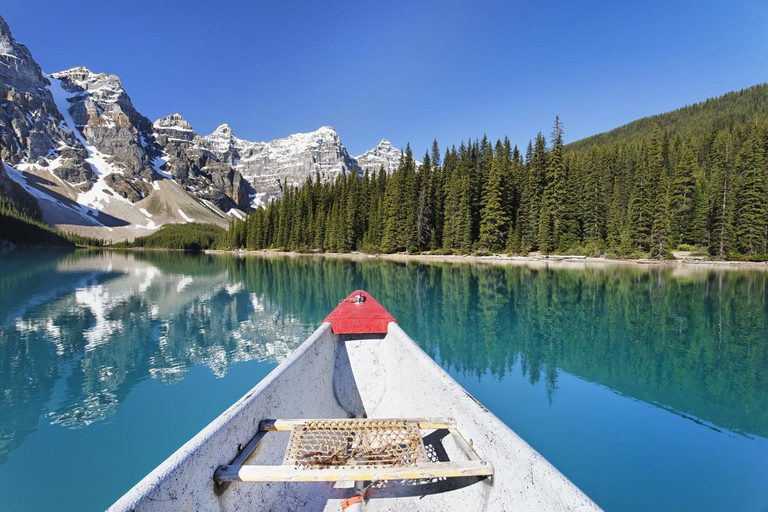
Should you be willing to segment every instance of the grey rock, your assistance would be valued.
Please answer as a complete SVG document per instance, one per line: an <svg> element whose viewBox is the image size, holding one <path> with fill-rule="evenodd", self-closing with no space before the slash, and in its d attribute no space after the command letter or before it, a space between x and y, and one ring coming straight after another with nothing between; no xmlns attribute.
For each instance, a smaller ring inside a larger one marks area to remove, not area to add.
<svg viewBox="0 0 768 512"><path fill-rule="evenodd" d="M236 208L246 211L250 210L249 198L250 186L233 166L220 160L201 145L199 136L192 127L180 114L176 113L157 120L153 124L155 138L165 151L164 158L166 162L162 170L170 175L189 190L201 198L211 202L224 211Z"/></svg>
<svg viewBox="0 0 768 512"><path fill-rule="evenodd" d="M94 73L84 67L77 67L68 70L52 74L53 78L60 80L63 88L73 95L69 100L70 104L68 111L79 130L87 142L109 157L109 162L125 171L129 178L150 181L154 179L152 161L162 153L162 148L154 141L152 123L135 109L128 95L123 88L118 76L101 73Z"/></svg>
<svg viewBox="0 0 768 512"><path fill-rule="evenodd" d="M39 165L44 167L60 153L59 147L67 149L71 159L78 161L63 175L59 172L61 179L72 180L77 183L90 181L92 174L90 167L84 163L87 153L71 132L64 127L64 120L56 105L48 87L50 83L25 46L14 40L6 23L0 16L0 96L3 110L0 114L0 146L3 150L3 159L13 165L22 163ZM70 171L77 167L82 171L75 173Z"/></svg>
<svg viewBox="0 0 768 512"><path fill-rule="evenodd" d="M128 180L124 175L113 173L104 177L105 182L118 194L134 203L139 201L150 194L150 187L146 182L139 180Z"/></svg>
<svg viewBox="0 0 768 512"><path fill-rule="evenodd" d="M254 191L254 206L265 205L274 198L281 197L284 186L297 187L302 185L309 179L319 175L321 182L333 181L337 176L352 172L361 174L361 170L356 160L349 155L335 130L331 127L325 126L313 132L296 134L269 142L252 142L237 138L227 124L220 126L211 134L196 141L199 146L211 152L219 161L231 164L248 182Z"/></svg>

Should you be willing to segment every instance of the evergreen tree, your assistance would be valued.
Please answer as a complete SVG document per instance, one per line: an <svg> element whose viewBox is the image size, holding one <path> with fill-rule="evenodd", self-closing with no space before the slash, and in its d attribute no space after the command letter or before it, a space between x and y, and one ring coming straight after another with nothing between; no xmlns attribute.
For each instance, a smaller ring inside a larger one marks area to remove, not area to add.
<svg viewBox="0 0 768 512"><path fill-rule="evenodd" d="M694 173L694 187L692 195L692 204L691 219L689 235L685 236L685 232L681 232L681 238L689 241L688 243L698 246L709 247L708 232L708 203L710 195L706 178L703 169L697 166Z"/></svg>
<svg viewBox="0 0 768 512"><path fill-rule="evenodd" d="M527 164L529 168L529 182L527 188L527 194L526 201L528 205L527 225L524 228L524 243L529 247L536 248L538 239L538 230L540 225L539 218L542 205L542 196L547 182L546 163L546 141L540 132L536 137L534 146L529 145Z"/></svg>
<svg viewBox="0 0 768 512"><path fill-rule="evenodd" d="M400 215L398 243L399 248L412 252L416 250L418 246L418 235L417 222L419 206L420 178L420 174L417 173L415 163L410 146L407 143L402 162L403 168L400 170L402 183L401 193L403 194Z"/></svg>
<svg viewBox="0 0 768 512"><path fill-rule="evenodd" d="M766 143L762 124L755 123L752 128L751 133L742 150L740 163L741 171L739 192L736 197L738 216L736 232L740 252L747 255L766 254L766 222L768 218L768 211L766 203L768 199L768 192L766 186L768 175L766 156Z"/></svg>
<svg viewBox="0 0 768 512"><path fill-rule="evenodd" d="M555 247L553 234L554 226L554 220L549 208L549 203L545 202L542 207L539 217L538 239L537 242L539 250L545 254L551 253Z"/></svg>
<svg viewBox="0 0 768 512"><path fill-rule="evenodd" d="M634 185L629 200L627 215L628 229L627 234L634 248L644 252L650 251L651 242L650 238L653 222L653 204L654 200L653 183L653 174L649 162L648 152L643 144L641 161L635 174Z"/></svg>
<svg viewBox="0 0 768 512"><path fill-rule="evenodd" d="M710 183L711 200L710 221L711 229L709 251L711 255L719 259L726 259L731 250L731 242L733 234L733 183L731 167L731 156L733 151L730 134L720 131L713 145L710 158L711 162Z"/></svg>
<svg viewBox="0 0 768 512"><path fill-rule="evenodd" d="M596 246L602 245L606 221L610 219L610 215L606 220L607 214L604 198L603 168L598 147L594 145L588 150L583 163L584 170L583 179L583 192L579 195L582 199L582 209L584 238L586 243ZM618 237L618 228L614 235ZM619 212L610 212L614 214Z"/></svg>
<svg viewBox="0 0 768 512"><path fill-rule="evenodd" d="M505 157L502 151L493 158L491 169L484 192L486 202L482 214L479 243L480 247L489 251L498 252L504 249L508 232L510 219L503 203L503 190L504 162Z"/></svg>
<svg viewBox="0 0 768 512"><path fill-rule="evenodd" d="M665 167L666 157L666 142L660 144L658 137L659 129L655 127L652 133L649 147L648 164L651 181L651 187L649 191L652 206L651 251L652 258L666 258L670 256L669 231L670 233L669 188L668 172Z"/></svg>
<svg viewBox="0 0 768 512"><path fill-rule="evenodd" d="M567 172L563 156L563 128L557 115L551 136L551 148L548 154L546 170L546 181L542 201L542 208L546 208L552 219L552 229L551 236L554 247L560 247L560 238L565 233L564 218L568 209L567 200Z"/></svg>
<svg viewBox="0 0 768 512"><path fill-rule="evenodd" d="M692 230L693 214L694 189L695 185L694 178L698 171L698 164L691 146L690 138L686 144L681 157L675 169L674 178L671 194L671 238L673 246L682 243L690 244L694 243Z"/></svg>
<svg viewBox="0 0 768 512"><path fill-rule="evenodd" d="M404 158L402 155L397 169L392 174L387 181L387 186L384 196L384 210L386 218L381 244L381 250L385 253L391 253L397 251L400 247L398 246L403 231L405 218L403 207L404 184L402 183L405 170Z"/></svg>
<svg viewBox="0 0 768 512"><path fill-rule="evenodd" d="M362 236L363 226L363 214L362 210L364 193L362 191L362 184L357 175L350 174L343 180L347 183L346 212L346 231L344 239L344 249L347 251L353 251L357 249L359 240Z"/></svg>
<svg viewBox="0 0 768 512"><path fill-rule="evenodd" d="M428 185L429 203L431 207L431 213L429 227L431 234L429 244L429 250L438 250L442 245L442 231L444 223L444 173L441 164L439 148L436 140L433 141L430 159L432 170L428 179Z"/></svg>
<svg viewBox="0 0 768 512"><path fill-rule="evenodd" d="M608 214L606 241L611 248L618 248L620 244L624 223L623 209L620 202L620 193L618 180L614 179L612 196Z"/></svg>

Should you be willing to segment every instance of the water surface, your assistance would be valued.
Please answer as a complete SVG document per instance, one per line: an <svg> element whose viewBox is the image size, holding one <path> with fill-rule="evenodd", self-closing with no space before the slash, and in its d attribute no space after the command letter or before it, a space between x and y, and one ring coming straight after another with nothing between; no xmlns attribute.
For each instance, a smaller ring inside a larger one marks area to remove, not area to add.
<svg viewBox="0 0 768 512"><path fill-rule="evenodd" d="M319 325L336 303L354 289L365 288L384 305L419 344L473 394L603 507L609 510L768 510L768 272L615 267L574 270L513 266L396 263L392 261L278 257L191 256L175 253L45 253L18 250L0 253L0 510L103 510L266 375Z"/></svg>

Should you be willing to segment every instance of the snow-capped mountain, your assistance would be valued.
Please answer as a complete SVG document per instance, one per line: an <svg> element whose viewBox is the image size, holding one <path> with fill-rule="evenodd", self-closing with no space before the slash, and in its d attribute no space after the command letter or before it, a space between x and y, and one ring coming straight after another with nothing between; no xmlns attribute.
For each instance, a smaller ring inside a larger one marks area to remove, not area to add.
<svg viewBox="0 0 768 512"><path fill-rule="evenodd" d="M84 146L91 146L89 163L104 180L109 187L125 198L134 203L148 196L152 190L151 183L154 179L153 161L163 152L151 137L152 127L150 121L135 110L117 75L96 74L84 67L78 67L50 75L50 88L59 111L63 115L67 125Z"/></svg>
<svg viewBox="0 0 768 512"><path fill-rule="evenodd" d="M333 127L325 126L313 132L296 134L269 142L252 142L237 138L228 124L223 124L212 133L200 139L199 144L212 153L219 159L234 166L250 184L256 192L253 203L254 206L267 203L272 199L281 195L283 187L290 186L297 187L303 185L307 178L314 178L317 174L322 181L332 181L340 174L344 175L348 172L361 173L359 165L348 153Z"/></svg>
<svg viewBox="0 0 768 512"><path fill-rule="evenodd" d="M190 196L179 182L162 175L164 148L154 140L152 123L137 112L116 76L93 73L85 68L76 68L46 76L23 45L14 40L6 23L0 18L0 91L5 100L0 118L0 148L3 164L0 168L1 192L10 195L14 193L7 185L10 179L20 185L38 201L45 222L68 231L113 240L131 239L148 233L165 223L199 221L228 225L229 217L214 205Z"/></svg>
<svg viewBox="0 0 768 512"><path fill-rule="evenodd" d="M32 58L27 48L13 39L5 21L0 16L0 95L2 103L0 114L0 145L3 161L15 165L25 162L35 162L47 168L52 160L57 159L57 176L72 183L89 182L91 175L90 166L83 165L86 153L73 133L64 126L64 118L58 110L49 87L50 83L39 66Z"/></svg>
<svg viewBox="0 0 768 512"><path fill-rule="evenodd" d="M399 165L403 152L394 147L387 139L383 139L377 146L356 157L355 158L361 168L370 172L378 172L381 167L388 173L393 172ZM421 166L420 162L416 161L416 165Z"/></svg>
<svg viewBox="0 0 768 512"><path fill-rule="evenodd" d="M221 185L238 204L243 209L247 208L249 194L251 206L256 207L267 204L275 198L280 197L284 186L302 186L306 179L319 175L321 181L330 181L347 172L361 172L357 162L348 154L335 130L330 127L323 127L313 132L296 134L269 142L253 142L238 138L228 124L222 124L209 135L200 137L192 127L180 114L176 113L154 121L154 138L164 147L166 164L162 170L178 180L186 182L191 180L197 175L211 176L214 183L218 183L217 178L233 172L247 181L247 186L237 186L233 180L231 188L228 184ZM199 193L205 189L196 183L194 192Z"/></svg>
<svg viewBox="0 0 768 512"><path fill-rule="evenodd" d="M0 116L0 148L3 164L0 168L0 194L10 195L10 179L24 187L40 204L44 221L68 231L111 240L131 239L148 233L165 223L197 221L228 225L229 220L281 196L285 187L299 187L309 178L328 182L348 172L362 174L362 167L384 167L389 173L397 166L401 153L386 141L359 157L363 166L348 153L335 130L327 125L309 133L299 133L269 142L252 142L236 137L230 127L223 123L212 134L201 137L179 113L151 122L135 108L117 75L95 72L80 66L46 76L25 46L14 40L5 21L0 16L0 91L3 110Z"/></svg>

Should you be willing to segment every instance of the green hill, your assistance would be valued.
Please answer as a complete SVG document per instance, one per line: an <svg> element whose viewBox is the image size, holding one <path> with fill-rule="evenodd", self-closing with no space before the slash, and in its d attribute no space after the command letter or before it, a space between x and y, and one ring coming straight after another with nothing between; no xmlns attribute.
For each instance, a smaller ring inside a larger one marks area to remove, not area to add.
<svg viewBox="0 0 768 512"><path fill-rule="evenodd" d="M151 235L136 238L133 242L124 242L112 245L112 247L129 247L153 249L169 249L189 251L200 251L218 247L226 232L223 228L210 224L188 223L186 224L167 224Z"/></svg>
<svg viewBox="0 0 768 512"><path fill-rule="evenodd" d="M682 136L700 136L714 129L721 130L734 125L746 124L758 117L764 119L768 118L768 84L764 83L727 94L665 113L639 119L617 128L576 141L565 146L565 151L576 151L583 150L595 144L599 146L609 145L619 141L626 143L637 142L650 136L654 125L658 125L662 133L667 132L671 138L678 134Z"/></svg>

